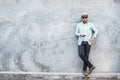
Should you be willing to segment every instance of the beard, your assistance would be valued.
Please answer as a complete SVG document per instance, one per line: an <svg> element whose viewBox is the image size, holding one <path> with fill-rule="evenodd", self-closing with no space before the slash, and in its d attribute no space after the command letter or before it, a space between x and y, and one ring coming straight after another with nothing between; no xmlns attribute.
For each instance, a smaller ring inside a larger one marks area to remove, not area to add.
<svg viewBox="0 0 120 80"><path fill-rule="evenodd" d="M83 23L87 23L87 21L83 21Z"/></svg>

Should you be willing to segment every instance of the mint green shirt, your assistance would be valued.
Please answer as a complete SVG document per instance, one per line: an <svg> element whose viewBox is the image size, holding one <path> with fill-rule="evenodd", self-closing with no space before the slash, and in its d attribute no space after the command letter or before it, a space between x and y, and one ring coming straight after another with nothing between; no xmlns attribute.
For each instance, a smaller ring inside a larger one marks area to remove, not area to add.
<svg viewBox="0 0 120 80"><path fill-rule="evenodd" d="M83 37L80 37L80 35L85 33L86 36L85 36L88 41L89 45L91 45L91 42L88 40L93 37L96 38L97 35L98 34L98 31L97 28L93 24L88 22L87 24L85 24L83 22L78 23L76 27L75 35L78 36L78 45L81 45L82 42L83 40ZM86 29L86 31L84 30L84 27ZM84 26L85 25L85 26ZM86 27L86 28L85 27ZM94 33L93 33L94 32Z"/></svg>

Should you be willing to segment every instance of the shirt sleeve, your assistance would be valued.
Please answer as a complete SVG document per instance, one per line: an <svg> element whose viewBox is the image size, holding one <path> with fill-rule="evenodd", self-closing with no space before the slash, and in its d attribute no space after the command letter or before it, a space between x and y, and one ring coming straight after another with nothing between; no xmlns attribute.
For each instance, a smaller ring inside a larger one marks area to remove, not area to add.
<svg viewBox="0 0 120 80"><path fill-rule="evenodd" d="M77 23L75 34L76 36L80 36L79 25Z"/></svg>
<svg viewBox="0 0 120 80"><path fill-rule="evenodd" d="M98 29L92 24L91 23L92 29L94 32L93 36L95 39L98 34Z"/></svg>

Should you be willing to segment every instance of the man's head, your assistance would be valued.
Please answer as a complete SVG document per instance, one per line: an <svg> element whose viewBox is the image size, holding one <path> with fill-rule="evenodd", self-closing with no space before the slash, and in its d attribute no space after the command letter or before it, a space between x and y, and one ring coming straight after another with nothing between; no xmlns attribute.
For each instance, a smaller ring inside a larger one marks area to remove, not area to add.
<svg viewBox="0 0 120 80"><path fill-rule="evenodd" d="M88 15L85 11L81 16L83 23L87 23L88 21Z"/></svg>

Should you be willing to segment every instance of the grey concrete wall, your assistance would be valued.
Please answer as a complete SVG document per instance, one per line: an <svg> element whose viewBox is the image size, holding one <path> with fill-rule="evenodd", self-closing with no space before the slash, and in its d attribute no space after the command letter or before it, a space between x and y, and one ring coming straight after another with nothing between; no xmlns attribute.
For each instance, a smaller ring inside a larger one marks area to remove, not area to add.
<svg viewBox="0 0 120 80"><path fill-rule="evenodd" d="M81 60L78 56L77 43L77 39L75 36L75 27L76 25L80 20L81 13L85 11L89 14L89 21L94 23L94 25L98 28L99 32L99 35L93 45L91 49L90 58L91 62L96 66L96 68L95 72L120 72L120 37L119 32L120 34L120 12L119 14L120 8L120 1L118 0L0 0L0 71L13 71L17 72L21 71L34 72L81 72L82 68L82 62Z"/></svg>

